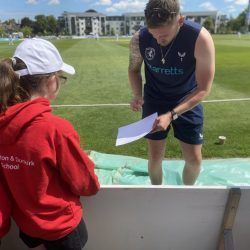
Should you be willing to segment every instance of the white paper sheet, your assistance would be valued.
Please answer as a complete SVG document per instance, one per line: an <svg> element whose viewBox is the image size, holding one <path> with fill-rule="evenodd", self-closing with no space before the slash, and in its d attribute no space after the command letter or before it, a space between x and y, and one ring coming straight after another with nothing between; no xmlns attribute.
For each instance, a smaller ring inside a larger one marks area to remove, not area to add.
<svg viewBox="0 0 250 250"><path fill-rule="evenodd" d="M116 142L116 146L126 144L139 139L151 132L154 122L158 115L156 113L153 114L137 122L121 127L118 130L118 134Z"/></svg>

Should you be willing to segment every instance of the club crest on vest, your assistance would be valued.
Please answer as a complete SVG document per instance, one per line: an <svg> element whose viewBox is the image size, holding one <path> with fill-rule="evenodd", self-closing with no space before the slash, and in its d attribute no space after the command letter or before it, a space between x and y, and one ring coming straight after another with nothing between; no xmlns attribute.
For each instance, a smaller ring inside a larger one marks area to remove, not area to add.
<svg viewBox="0 0 250 250"><path fill-rule="evenodd" d="M147 47L149 48L146 48L145 53L145 57L149 60L153 60L155 56L155 49L151 47Z"/></svg>

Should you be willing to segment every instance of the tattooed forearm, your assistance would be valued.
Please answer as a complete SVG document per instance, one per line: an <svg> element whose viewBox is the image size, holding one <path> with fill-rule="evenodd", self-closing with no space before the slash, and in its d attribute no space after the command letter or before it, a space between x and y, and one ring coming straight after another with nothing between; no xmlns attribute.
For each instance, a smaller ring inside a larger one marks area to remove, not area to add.
<svg viewBox="0 0 250 250"><path fill-rule="evenodd" d="M136 71L140 71L141 67L141 66L143 59L140 53L139 44L139 32L137 32L133 37L131 40L130 45L129 62L129 70Z"/></svg>

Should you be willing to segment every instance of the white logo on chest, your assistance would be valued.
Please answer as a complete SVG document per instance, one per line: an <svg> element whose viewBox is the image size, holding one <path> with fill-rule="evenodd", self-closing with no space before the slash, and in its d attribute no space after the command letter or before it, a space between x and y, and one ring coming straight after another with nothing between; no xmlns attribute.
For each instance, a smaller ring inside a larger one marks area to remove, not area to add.
<svg viewBox="0 0 250 250"><path fill-rule="evenodd" d="M186 55L186 52L180 53L182 52L178 52L178 56L180 57L181 63Z"/></svg>

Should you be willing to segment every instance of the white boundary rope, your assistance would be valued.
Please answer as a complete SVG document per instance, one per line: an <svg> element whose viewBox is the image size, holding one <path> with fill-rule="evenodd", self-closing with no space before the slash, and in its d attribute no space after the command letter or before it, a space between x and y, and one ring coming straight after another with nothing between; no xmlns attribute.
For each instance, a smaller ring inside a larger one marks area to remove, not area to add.
<svg viewBox="0 0 250 250"><path fill-rule="evenodd" d="M66 104L58 105L52 105L50 106L56 108L67 107L101 107L124 106L129 106L129 103L121 103L119 104L74 104L70 105ZM246 101L250 101L250 98L242 98L238 99L230 99L212 100L208 100L202 102L204 103L211 103L228 102L233 102Z"/></svg>

